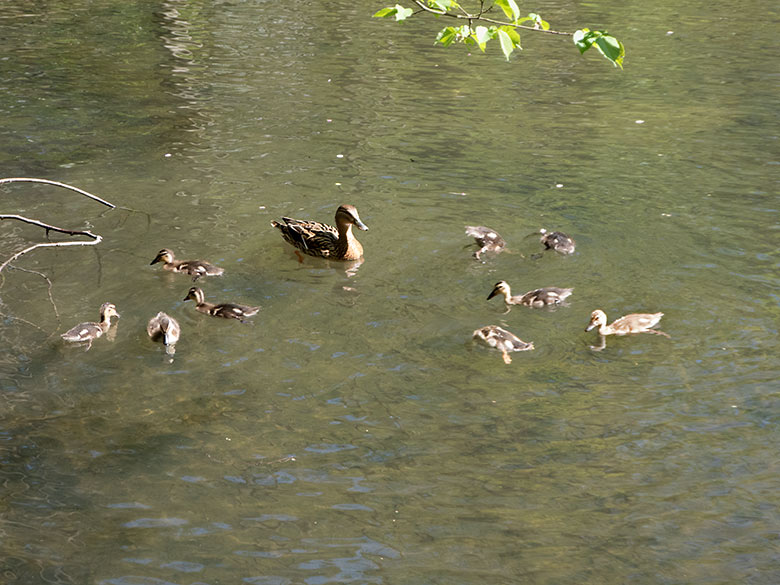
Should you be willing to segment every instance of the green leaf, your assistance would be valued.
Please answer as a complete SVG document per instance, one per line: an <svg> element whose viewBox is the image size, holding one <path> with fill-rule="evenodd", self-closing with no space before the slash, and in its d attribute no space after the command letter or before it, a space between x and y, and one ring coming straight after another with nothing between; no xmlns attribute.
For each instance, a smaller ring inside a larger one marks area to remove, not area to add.
<svg viewBox="0 0 780 585"><path fill-rule="evenodd" d="M504 54L507 61L508 61L510 56L514 49L514 45L509 35L505 30L499 29L498 32L498 37L500 42L501 48Z"/></svg>
<svg viewBox="0 0 780 585"><path fill-rule="evenodd" d="M486 43L493 38L490 29L484 26L477 26L474 33L473 37L482 51L485 53Z"/></svg>
<svg viewBox="0 0 780 585"><path fill-rule="evenodd" d="M391 16L395 14L396 12L396 8L392 7L387 7L380 10L373 14L373 17L377 17L378 18Z"/></svg>
<svg viewBox="0 0 780 585"><path fill-rule="evenodd" d="M607 59L617 67L623 68L622 64L625 56L625 49L622 43L617 39L608 33L600 31L593 31L586 28L574 32L573 41L580 51L581 54L595 45L598 51Z"/></svg>
<svg viewBox="0 0 780 585"><path fill-rule="evenodd" d="M520 15L520 12L515 0L495 0L495 4L499 6L504 12L507 17L513 22L517 21Z"/></svg>
<svg viewBox="0 0 780 585"><path fill-rule="evenodd" d="M441 11L446 12L451 9L458 7L457 3L453 0L428 0L428 5L432 7L437 8Z"/></svg>
<svg viewBox="0 0 780 585"><path fill-rule="evenodd" d="M458 30L453 27L446 27L439 32L436 39L435 43L440 43L446 47L450 45L456 39Z"/></svg>
<svg viewBox="0 0 780 585"><path fill-rule="evenodd" d="M398 21L404 20L409 17L413 14L413 10L410 8L405 8L397 4L395 7L396 11L395 17L397 22Z"/></svg>
<svg viewBox="0 0 780 585"><path fill-rule="evenodd" d="M413 10L405 8L397 4L393 7L387 7L380 10L373 14L373 17L387 17L395 15L396 21L404 20L413 14Z"/></svg>
<svg viewBox="0 0 780 585"><path fill-rule="evenodd" d="M595 39L594 31L590 31L587 27L582 29L578 30L573 34L573 41L574 43L582 54L590 48Z"/></svg>
<svg viewBox="0 0 780 585"><path fill-rule="evenodd" d="M625 49L622 43L617 39L607 33L605 33L593 42L601 54L610 61L617 67L623 68L623 60L625 56Z"/></svg>
<svg viewBox="0 0 780 585"><path fill-rule="evenodd" d="M508 35L512 42L514 47L522 49L521 45L521 41L519 33L515 27L509 26L504 26L499 29Z"/></svg>
<svg viewBox="0 0 780 585"><path fill-rule="evenodd" d="M522 18L518 20L518 24L522 24L531 20L534 24L535 28L540 28L544 30L549 30L549 23L541 18L541 16L535 13L529 13L528 16Z"/></svg>

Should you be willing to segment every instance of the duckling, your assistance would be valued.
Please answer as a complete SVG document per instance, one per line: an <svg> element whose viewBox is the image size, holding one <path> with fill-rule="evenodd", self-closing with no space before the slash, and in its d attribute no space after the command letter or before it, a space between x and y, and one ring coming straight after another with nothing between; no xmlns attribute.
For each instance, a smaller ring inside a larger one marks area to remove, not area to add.
<svg viewBox="0 0 780 585"><path fill-rule="evenodd" d="M147 332L152 341L157 341L162 340L166 347L166 353L172 357L175 352L175 345L179 339L181 331L179 323L173 318L163 312L158 312L158 314L149 321L147 325Z"/></svg>
<svg viewBox="0 0 780 585"><path fill-rule="evenodd" d="M195 282L202 276L219 276L224 273L224 269L205 261L197 260L179 261L175 260L173 252L169 249L161 249L149 265L152 265L162 261L164 269L175 272L183 272L193 276L192 281Z"/></svg>
<svg viewBox="0 0 780 585"><path fill-rule="evenodd" d="M336 227L315 221L301 220L283 217L284 223L272 221L271 225L279 230L286 241L302 252L308 255L327 258L333 260L357 260L363 256L363 248L352 232L353 224L359 229L365 231L369 229L361 220L356 209L353 205L341 205L337 210L335 216ZM304 259L296 252L301 263Z"/></svg>
<svg viewBox="0 0 780 585"><path fill-rule="evenodd" d="M510 332L496 325L489 325L473 331L473 338L482 341L491 348L495 348L501 351L504 362L509 365L512 361L509 352L533 350L534 346L532 342L525 342Z"/></svg>
<svg viewBox="0 0 780 585"><path fill-rule="evenodd" d="M111 324L111 317L120 317L114 304L108 302L101 304L100 311L100 322L85 322L77 325L61 335L64 340L70 342L88 342L85 351L88 351L91 347L92 341L100 337L107 332Z"/></svg>
<svg viewBox="0 0 780 585"><path fill-rule="evenodd" d="M504 301L508 311L511 305L525 305L531 307L538 308L561 303L572 294L573 288L544 287L530 291L522 295L512 296L510 286L504 281L498 281L487 298L488 301L498 294L504 295Z"/></svg>
<svg viewBox="0 0 780 585"><path fill-rule="evenodd" d="M539 231L542 235L540 240L541 244L545 246L545 249L553 249L562 254L572 254L575 250L575 241L563 232L555 231L549 233L543 228Z"/></svg>
<svg viewBox="0 0 780 585"><path fill-rule="evenodd" d="M479 260L482 253L489 252L497 254L501 252L505 247L505 241L496 231L484 226L465 226L466 231L466 235L474 237L477 243L481 248L473 253L473 257Z"/></svg>
<svg viewBox="0 0 780 585"><path fill-rule="evenodd" d="M227 318L232 318L244 322L244 318L253 316L259 311L260 307L249 306L229 303L215 304L209 303L205 301L205 296L201 288L195 287L190 287L187 296L182 300L186 301L190 299L195 300L197 310L203 313L218 317Z"/></svg>
<svg viewBox="0 0 780 585"><path fill-rule="evenodd" d="M670 338L668 334L658 330L652 329L652 327L659 323L664 313L661 312L652 314L630 314L622 317L616 320L611 324L607 325L607 318L605 313L601 310L596 310L592 312L589 323L584 331L589 331L597 327L601 338L601 346L590 346L595 350L599 351L605 348L605 336L610 335L616 335L620 336L639 333L649 333L658 334Z"/></svg>

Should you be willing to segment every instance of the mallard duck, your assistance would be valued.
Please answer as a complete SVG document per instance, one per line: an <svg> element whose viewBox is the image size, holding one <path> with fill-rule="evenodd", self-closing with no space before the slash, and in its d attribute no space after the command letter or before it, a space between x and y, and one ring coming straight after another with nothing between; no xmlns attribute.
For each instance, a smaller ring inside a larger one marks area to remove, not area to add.
<svg viewBox="0 0 780 585"><path fill-rule="evenodd" d="M658 330L652 329L652 327L659 323L664 313L661 312L652 314L629 314L618 319L608 325L606 314L601 310L596 310L591 313L590 321L585 330L589 331L597 327L601 338L601 346L592 346L593 349L600 350L605 348L605 336L610 335L616 335L621 336L630 334L645 333L651 333L660 335L670 338L668 334Z"/></svg>
<svg viewBox="0 0 780 585"><path fill-rule="evenodd" d="M370 229L361 221L356 208L352 205L341 205L337 210L335 216L336 227L315 221L301 220L283 217L284 223L272 221L271 225L279 230L286 241L305 254L336 260L357 260L363 256L363 248L352 232L353 225L364 231Z"/></svg>
<svg viewBox="0 0 780 585"><path fill-rule="evenodd" d="M196 309L203 313L218 317L236 319L243 322L245 317L250 317L254 315L259 311L260 307L249 306L230 303L214 304L206 302L203 290L197 287L193 287L189 289L187 296L182 300L186 301L191 299L196 302Z"/></svg>
<svg viewBox="0 0 780 585"><path fill-rule="evenodd" d="M192 276L193 282L197 281L201 276L219 276L224 273L224 269L205 261L195 260L179 261L175 260L174 253L169 249L161 249L149 265L152 265L162 261L164 269L175 272L183 272Z"/></svg>
<svg viewBox="0 0 780 585"><path fill-rule="evenodd" d="M510 305L525 305L530 307L539 308L560 303L572 294L573 288L546 287L533 290L521 295L512 296L510 286L504 281L498 281L487 298L488 301L498 294L502 294L508 309Z"/></svg>
<svg viewBox="0 0 780 585"><path fill-rule="evenodd" d="M473 331L473 338L481 341L490 347L501 351L504 362L507 364L511 363L511 359L509 352L533 350L534 346L532 342L525 342L510 332L496 325L489 325Z"/></svg>
<svg viewBox="0 0 780 585"><path fill-rule="evenodd" d="M539 231L542 235L540 240L541 244L545 246L545 249L553 249L562 254L572 254L575 250L575 241L570 237L564 233L558 231L548 232L543 228Z"/></svg>
<svg viewBox="0 0 780 585"><path fill-rule="evenodd" d="M114 304L108 302L101 304L100 311L100 322L85 322L77 325L61 335L63 339L69 342L88 342L85 352L91 348L92 341L100 337L107 332L111 324L111 317L120 317Z"/></svg>
<svg viewBox="0 0 780 585"><path fill-rule="evenodd" d="M503 250L506 244L505 241L496 231L484 226L465 226L466 235L473 237L481 248L473 253L473 257L479 260L482 253L489 252L497 254Z"/></svg>
<svg viewBox="0 0 780 585"><path fill-rule="evenodd" d="M175 352L175 345L180 337L181 330L178 322L173 318L163 312L158 312L158 314L149 321L147 325L147 332L152 341L157 341L162 340L166 347L166 353L172 356Z"/></svg>

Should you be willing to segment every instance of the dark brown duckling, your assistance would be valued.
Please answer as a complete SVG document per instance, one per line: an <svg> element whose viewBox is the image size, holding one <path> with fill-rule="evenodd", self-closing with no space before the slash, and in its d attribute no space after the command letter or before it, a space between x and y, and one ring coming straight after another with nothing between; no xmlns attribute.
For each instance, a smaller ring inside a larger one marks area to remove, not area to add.
<svg viewBox="0 0 780 585"><path fill-rule="evenodd" d="M179 261L175 260L174 253L169 249L163 249L158 252L156 257L151 261L150 265L163 261L163 268L169 271L186 273L192 276L193 282L197 281L201 276L219 276L224 273L224 269L205 261L199 260L195 260Z"/></svg>
<svg viewBox="0 0 780 585"><path fill-rule="evenodd" d="M573 288L545 287L533 290L521 295L512 296L510 286L504 281L498 281L487 298L488 301L498 294L504 295L504 300L508 310L511 305L522 305L537 308L558 304L562 302L572 294Z"/></svg>
<svg viewBox="0 0 780 585"><path fill-rule="evenodd" d="M182 300L186 301L191 299L196 301L196 309L201 312L212 316L224 318L232 318L244 322L244 318L254 316L260 309L260 307L249 306L231 303L213 304L205 301L205 296L201 288L193 287L189 289L187 296Z"/></svg>
<svg viewBox="0 0 780 585"><path fill-rule="evenodd" d="M489 325L473 331L473 338L483 342L490 347L500 350L504 361L507 365L512 362L509 352L533 350L534 346L532 342L525 342L510 332L496 325Z"/></svg>
<svg viewBox="0 0 780 585"><path fill-rule="evenodd" d="M563 232L555 231L549 233L544 228L539 231L542 235L540 240L541 244L545 246L545 249L552 249L562 254L572 254L575 250L575 241Z"/></svg>
<svg viewBox="0 0 780 585"><path fill-rule="evenodd" d="M488 252L496 254L500 253L506 246L505 240L493 229L483 226L465 226L466 234L474 238L481 249L474 252L473 256L479 261L482 253Z"/></svg>

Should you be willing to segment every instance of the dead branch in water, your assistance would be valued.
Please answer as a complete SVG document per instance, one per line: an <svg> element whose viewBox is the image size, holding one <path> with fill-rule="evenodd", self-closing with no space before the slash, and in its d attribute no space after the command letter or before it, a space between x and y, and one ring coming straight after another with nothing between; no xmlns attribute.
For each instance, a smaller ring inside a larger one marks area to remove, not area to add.
<svg viewBox="0 0 780 585"><path fill-rule="evenodd" d="M23 255L35 249L43 247L55 247L97 245L102 241L102 236L86 230L67 229L45 223L38 220L15 214L0 214L0 220L10 219L19 221L44 228L47 236L52 231L73 236L87 236L91 241L82 240L73 242L53 242L37 243L14 254L0 265L0 274L11 263ZM112 209L117 206L86 191L61 182L35 178L4 178L0 180L0 185L13 182L30 182L47 184L72 190Z"/></svg>
<svg viewBox="0 0 780 585"><path fill-rule="evenodd" d="M18 182L29 182L47 184L72 190L98 202L111 208L115 208L115 205L107 201L88 192L73 186L63 183L46 179L32 178L4 178L0 179L0 185L7 183Z"/></svg>
<svg viewBox="0 0 780 585"><path fill-rule="evenodd" d="M47 238L51 232L60 233L71 236L83 236L90 239L86 240L55 242L40 242L29 246L15 253L0 264L0 287L2 287L5 281L3 270L13 262L25 254L38 248L97 245L103 240L102 236L87 230L80 230L64 228L53 225L31 218L16 214L0 214L0 220L13 220L44 228ZM46 179L30 178L1 178L0 185L15 182L41 183L69 189L110 208L115 209L115 205L82 189L63 183ZM11 266L16 269L37 274L46 280L48 287L48 295L55 314L59 320L59 315L52 296L52 284L49 278L41 272ZM16 319L40 329L37 325L23 319L14 317Z"/></svg>

